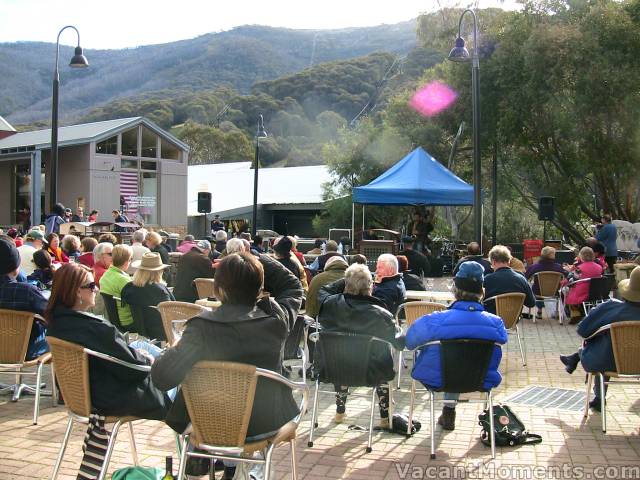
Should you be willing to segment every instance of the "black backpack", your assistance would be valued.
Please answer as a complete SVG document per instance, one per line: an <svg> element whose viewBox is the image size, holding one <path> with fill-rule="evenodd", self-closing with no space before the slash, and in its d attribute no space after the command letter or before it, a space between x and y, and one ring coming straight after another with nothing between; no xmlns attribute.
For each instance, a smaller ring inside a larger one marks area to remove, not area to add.
<svg viewBox="0 0 640 480"><path fill-rule="evenodd" d="M536 444L542 442L542 437L539 435L528 433L523 423L507 405L498 404L493 406L494 425L495 435L495 444L498 446L511 446L527 444ZM479 423L482 427L481 440L485 445L490 445L490 439L489 435L490 429L490 420L487 408L479 417Z"/></svg>

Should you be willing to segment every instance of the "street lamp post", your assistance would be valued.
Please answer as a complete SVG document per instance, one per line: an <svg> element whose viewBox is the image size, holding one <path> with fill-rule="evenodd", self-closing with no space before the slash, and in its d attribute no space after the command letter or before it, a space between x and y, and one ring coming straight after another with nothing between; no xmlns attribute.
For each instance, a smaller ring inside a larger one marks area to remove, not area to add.
<svg viewBox="0 0 640 480"><path fill-rule="evenodd" d="M474 240L482 247L482 213L481 180L480 137L480 106L479 102L480 98L479 85L479 60L477 42L477 18L475 13L472 9L467 9L460 15L458 36L454 47L449 54L448 59L452 61L463 62L472 61L472 81L473 135L473 160L474 214ZM465 42L461 36L461 30L463 18L466 13L470 13L473 18L473 52L471 58L465 46Z"/></svg>
<svg viewBox="0 0 640 480"><path fill-rule="evenodd" d="M255 162L254 167L254 191L253 200L252 223L252 237L256 237L257 227L257 215L258 193L259 156L259 146L260 138L264 138L268 136L264 128L263 120L263 116L260 114L258 118L258 126L256 134Z"/></svg>
<svg viewBox="0 0 640 480"><path fill-rule="evenodd" d="M58 68L60 36L65 29L72 28L77 33L77 44L74 55L71 60L69 66L73 68L84 68L90 66L80 46L80 36L76 27L69 25L62 28L58 34L56 44L56 51L55 66L53 80L52 105L51 138L51 189L50 202L53 207L57 202L57 184L58 162L58 112L59 72Z"/></svg>

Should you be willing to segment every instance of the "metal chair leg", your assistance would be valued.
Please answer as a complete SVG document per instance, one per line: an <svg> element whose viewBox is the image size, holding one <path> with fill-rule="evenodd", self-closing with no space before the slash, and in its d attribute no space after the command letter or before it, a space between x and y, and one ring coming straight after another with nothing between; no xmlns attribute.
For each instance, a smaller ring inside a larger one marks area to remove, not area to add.
<svg viewBox="0 0 640 480"><path fill-rule="evenodd" d="M491 451L492 459L495 459L495 438L494 419L493 410L492 391L487 392L488 408L490 424L490 435Z"/></svg>
<svg viewBox="0 0 640 480"><path fill-rule="evenodd" d="M398 367L397 386L398 391L400 388L401 379L403 367L403 350L398 351Z"/></svg>
<svg viewBox="0 0 640 480"><path fill-rule="evenodd" d="M516 329L516 333L520 351L521 356L522 360L522 365L526 367L526 356L524 348L524 340L521 338L519 326L517 323L515 327Z"/></svg>
<svg viewBox="0 0 640 480"><path fill-rule="evenodd" d="M435 396L433 391L429 391L430 399L430 421L431 429L430 434L431 450L430 459L436 459L435 446L435 433L436 429L435 412Z"/></svg>
<svg viewBox="0 0 640 480"><path fill-rule="evenodd" d="M68 443L73 424L73 417L70 416L60 449L54 468L51 478L51 480L56 480Z"/></svg>
<svg viewBox="0 0 640 480"><path fill-rule="evenodd" d="M42 371L44 364L39 362L37 366L36 382L35 391L35 399L33 417L33 425L37 425L38 418L39 414L39 405L41 393L41 383Z"/></svg>
<svg viewBox="0 0 640 480"><path fill-rule="evenodd" d="M291 467L292 477L291 475L292 480L297 480L297 469L296 450L295 439L291 439L290 441L291 459Z"/></svg>
<svg viewBox="0 0 640 480"><path fill-rule="evenodd" d="M58 389L56 383L55 369L54 368L53 362L50 362L51 375L52 387L52 405L55 407L59 398L59 394Z"/></svg>
<svg viewBox="0 0 640 480"><path fill-rule="evenodd" d="M114 425L109 440L102 467L98 476L98 480L102 480L106 479L109 463L115 444L118 432L122 422L119 419Z"/></svg>
<svg viewBox="0 0 640 480"><path fill-rule="evenodd" d="M270 478L271 468L271 464L272 454L274 449L274 445L270 444L267 448L265 454L265 456L264 479L267 480Z"/></svg>
<svg viewBox="0 0 640 480"><path fill-rule="evenodd" d="M409 408L409 412L407 430L406 434L411 436L411 432L413 424L413 419L414 407L416 387L415 380L412 379L411 386L411 390Z"/></svg>
<svg viewBox="0 0 640 480"><path fill-rule="evenodd" d="M185 435L182 439L180 459L179 467L178 472L178 480L184 480L185 474L188 447L189 435Z"/></svg>
<svg viewBox="0 0 640 480"><path fill-rule="evenodd" d="M593 374L589 372L587 374L587 379L586 383L587 383L586 389L585 400L585 408L583 416L584 418L588 418L589 413L590 393L593 379Z"/></svg>
<svg viewBox="0 0 640 480"><path fill-rule="evenodd" d="M602 418L602 433L606 433L607 428L606 419L606 413L605 390L605 382L603 373L598 373L600 381L599 389L600 389L601 414Z"/></svg>
<svg viewBox="0 0 640 480"><path fill-rule="evenodd" d="M139 464L138 454L135 439L133 427L133 423L132 422L128 422L128 428L130 439L132 458L135 466L138 466Z"/></svg>
<svg viewBox="0 0 640 480"><path fill-rule="evenodd" d="M317 414L318 401L319 389L320 388L319 383L319 379L316 379L316 386L314 396L312 413L311 424L309 439L307 445L309 447L313 447L313 443L314 431L316 426Z"/></svg>
<svg viewBox="0 0 640 480"><path fill-rule="evenodd" d="M376 393L376 389L375 386L372 390L371 406L370 415L369 425L368 440L366 451L366 453L370 453L372 450L372 436L373 430L374 416Z"/></svg>

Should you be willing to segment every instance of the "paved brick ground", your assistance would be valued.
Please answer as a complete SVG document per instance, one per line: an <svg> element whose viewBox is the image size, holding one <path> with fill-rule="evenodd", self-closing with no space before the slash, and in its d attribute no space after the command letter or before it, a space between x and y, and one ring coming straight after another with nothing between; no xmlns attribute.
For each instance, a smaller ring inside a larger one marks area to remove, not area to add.
<svg viewBox="0 0 640 480"><path fill-rule="evenodd" d="M593 414L585 421L582 414L552 409L541 411L518 405L512 405L530 431L541 434L545 440L540 445L498 449L496 461L491 461L489 448L480 443L477 417L481 409L481 404L461 403L458 408L457 426L455 432L436 431L437 460L429 460L428 411L427 396L419 393L415 415L423 424L423 430L411 438L379 432L374 435L373 453L365 454L366 432L348 431L347 424L367 425L368 396L350 399L347 406L348 421L340 426L333 423L334 406L332 395L321 395L317 436L313 449L306 447L311 412L306 415L299 432L298 451L299 476L308 480L333 479L468 478L530 478L640 478L640 382L612 386L608 396L608 435L602 435L600 414ZM12 404L7 397L0 397L0 480L49 478L66 425L66 414L63 407L52 407L49 398L43 398L39 425L30 425L34 397L26 396ZM565 374L557 354L571 352L580 344L575 328L545 319L535 324L526 320L523 326L528 355L528 366L522 367L515 337L507 345L501 369L504 377L503 384L494 392L497 401L531 384L577 389L584 389L584 375L580 368L572 375ZM162 466L166 455L176 456L174 438L170 430L160 422L145 421L136 423L135 429L141 464L148 466ZM59 478L75 478L81 455L82 427L76 427ZM120 434L110 471L130 464L128 435L124 428ZM276 478L289 478L289 450L284 446L275 454ZM397 411L407 411L409 376L405 374L400 392L393 392ZM10 380L5 376L0 381Z"/></svg>

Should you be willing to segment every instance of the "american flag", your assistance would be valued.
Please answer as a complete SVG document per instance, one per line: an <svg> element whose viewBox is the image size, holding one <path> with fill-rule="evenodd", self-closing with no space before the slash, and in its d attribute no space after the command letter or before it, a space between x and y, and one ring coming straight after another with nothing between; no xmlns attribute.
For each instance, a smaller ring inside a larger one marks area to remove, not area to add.
<svg viewBox="0 0 640 480"><path fill-rule="evenodd" d="M123 208L126 214L136 214L138 210L137 205L137 201L129 198L139 196L138 181L138 172L124 171L120 171L120 196L122 200Z"/></svg>

